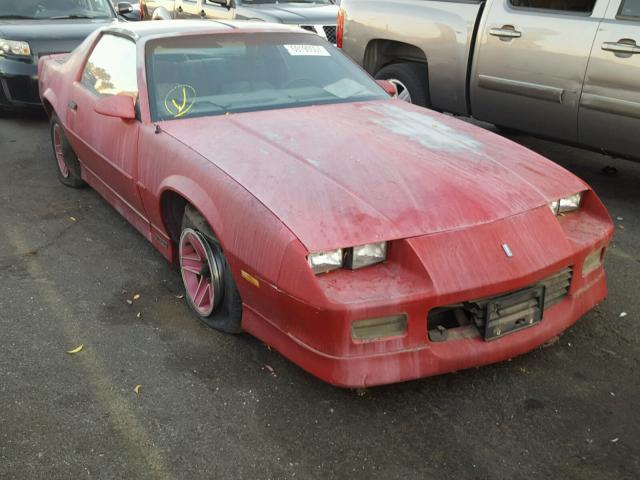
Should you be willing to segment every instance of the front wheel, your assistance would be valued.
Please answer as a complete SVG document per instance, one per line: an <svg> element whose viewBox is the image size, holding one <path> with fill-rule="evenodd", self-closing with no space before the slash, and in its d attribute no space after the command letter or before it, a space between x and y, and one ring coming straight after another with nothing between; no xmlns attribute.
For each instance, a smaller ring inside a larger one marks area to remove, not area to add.
<svg viewBox="0 0 640 480"><path fill-rule="evenodd" d="M81 188L87 184L81 179L81 168L78 159L67 140L62 126L58 117L54 114L51 119L51 137L53 150L57 168L57 175L60 182L66 186L73 188Z"/></svg>
<svg viewBox="0 0 640 480"><path fill-rule="evenodd" d="M179 253L180 269L185 290L185 296L188 304L201 321L210 327L228 333L237 333L241 332L242 302L231 272L229 265L215 236L203 217L194 209L188 206L183 217L182 230L179 242Z"/></svg>
<svg viewBox="0 0 640 480"><path fill-rule="evenodd" d="M426 107L430 107L430 101L428 89L428 74L426 64L410 62L387 65L375 74L375 78L379 80L386 80L395 85L398 93L398 98L407 102Z"/></svg>

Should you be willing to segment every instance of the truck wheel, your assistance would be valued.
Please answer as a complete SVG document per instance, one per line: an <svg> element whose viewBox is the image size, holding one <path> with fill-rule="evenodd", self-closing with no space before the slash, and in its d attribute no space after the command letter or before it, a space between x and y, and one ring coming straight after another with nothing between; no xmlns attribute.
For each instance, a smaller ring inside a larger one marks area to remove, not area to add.
<svg viewBox="0 0 640 480"><path fill-rule="evenodd" d="M212 328L228 333L241 333L242 302L227 261L215 235L200 213L190 206L186 207L182 225L182 231L179 242L179 253L180 269L183 281L187 303L202 322Z"/></svg>
<svg viewBox="0 0 640 480"><path fill-rule="evenodd" d="M379 80L386 80L394 84L398 92L398 98L413 104L429 108L430 106L430 101L428 89L428 72L426 64L409 62L388 65L384 67L376 73L375 78Z"/></svg>
<svg viewBox="0 0 640 480"><path fill-rule="evenodd" d="M51 118L51 137L57 169L57 175L60 182L66 186L73 188L83 188L86 184L81 177L81 167L77 157L73 151L65 135L64 130L55 112Z"/></svg>

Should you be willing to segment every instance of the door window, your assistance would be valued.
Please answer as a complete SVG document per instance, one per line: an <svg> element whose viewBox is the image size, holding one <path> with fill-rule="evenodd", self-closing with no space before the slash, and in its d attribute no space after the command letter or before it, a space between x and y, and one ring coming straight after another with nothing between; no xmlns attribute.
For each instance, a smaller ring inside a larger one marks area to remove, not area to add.
<svg viewBox="0 0 640 480"><path fill-rule="evenodd" d="M81 84L97 96L128 95L136 100L138 91L136 68L136 48L133 42L120 36L105 34L98 42L90 56L83 72Z"/></svg>
<svg viewBox="0 0 640 480"><path fill-rule="evenodd" d="M640 0L623 0L618 16L620 18L627 18L636 20L640 20Z"/></svg>
<svg viewBox="0 0 640 480"><path fill-rule="evenodd" d="M530 8L546 10L570 12L583 13L591 13L597 0L509 0L510 4L515 7L524 8ZM638 2L640 0L630 0Z"/></svg>

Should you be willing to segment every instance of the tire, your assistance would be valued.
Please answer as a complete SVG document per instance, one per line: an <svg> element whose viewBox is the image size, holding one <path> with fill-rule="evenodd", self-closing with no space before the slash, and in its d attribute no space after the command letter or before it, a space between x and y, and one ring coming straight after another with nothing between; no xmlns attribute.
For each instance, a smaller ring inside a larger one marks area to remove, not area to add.
<svg viewBox="0 0 640 480"><path fill-rule="evenodd" d="M208 326L217 330L228 333L241 333L242 301L231 272L230 267L224 255L221 247L215 235L200 213L187 204L182 223L182 230L179 242L179 255L180 267L187 303L199 319Z"/></svg>
<svg viewBox="0 0 640 480"><path fill-rule="evenodd" d="M429 108L431 105L429 94L428 81L428 72L427 65L422 63L408 62L403 63L397 63L388 65L384 67L376 73L375 78L379 80L385 80L389 81L395 85L398 91L398 98L420 106ZM404 95L408 92L408 96Z"/></svg>
<svg viewBox="0 0 640 480"><path fill-rule="evenodd" d="M51 118L51 138L58 179L63 185L73 188L81 188L87 185L81 178L81 167L77 157L73 151L65 135L64 130L58 118L54 113Z"/></svg>
<svg viewBox="0 0 640 480"><path fill-rule="evenodd" d="M495 126L499 133L503 135L510 136L516 135L520 133L519 131L510 127L505 126L496 124Z"/></svg>

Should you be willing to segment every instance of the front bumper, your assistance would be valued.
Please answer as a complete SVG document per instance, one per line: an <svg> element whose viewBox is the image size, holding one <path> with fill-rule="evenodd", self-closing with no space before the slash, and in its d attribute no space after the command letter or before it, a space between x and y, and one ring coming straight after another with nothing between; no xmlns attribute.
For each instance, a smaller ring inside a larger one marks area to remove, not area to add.
<svg viewBox="0 0 640 480"><path fill-rule="evenodd" d="M489 224L413 238L391 245L387 262L355 272L339 270L316 279L328 301L319 302L300 285L300 271L292 271L290 284L282 271L278 286L263 286L258 302L243 294L247 302L243 315L243 328L277 350L310 373L335 386L356 388L405 381L498 362L528 352L562 332L605 298L607 291L603 265L582 270L589 256L606 248L613 234L613 226L602 204L591 191L584 199L583 211L557 220L546 207ZM547 308L540 323L487 342L481 334L456 336L443 341L433 341L429 336L429 313L438 308L501 295L530 287L569 269L574 273L562 298ZM409 320L405 335L371 341L357 341L352 338L352 322L404 313ZM512 259L503 252L501 244L507 239L514 253Z"/></svg>
<svg viewBox="0 0 640 480"><path fill-rule="evenodd" d="M600 269L588 285L547 310L541 323L530 328L513 333L491 342L484 341L481 336L438 343L428 342L426 328L424 334L425 344L411 349L354 356L336 356L321 352L297 338L279 329L275 323L253 310L246 308L243 317L243 325L245 329L315 376L335 386L351 388L360 388L412 380L485 365L506 360L531 351L564 331L605 298L607 291L604 270Z"/></svg>
<svg viewBox="0 0 640 480"><path fill-rule="evenodd" d="M30 108L35 108L41 106L41 102L39 96L39 92L37 70L37 64L25 61L0 58L0 107L15 109Z"/></svg>

